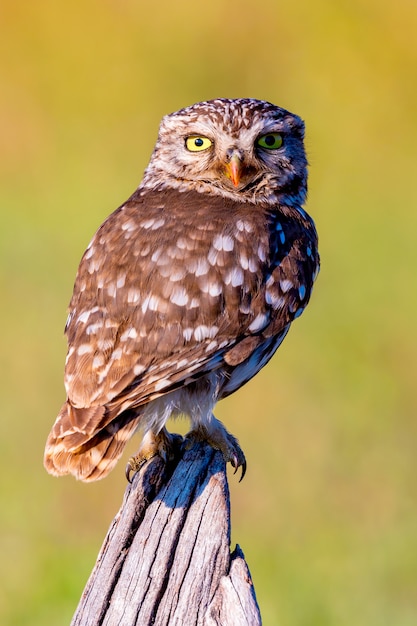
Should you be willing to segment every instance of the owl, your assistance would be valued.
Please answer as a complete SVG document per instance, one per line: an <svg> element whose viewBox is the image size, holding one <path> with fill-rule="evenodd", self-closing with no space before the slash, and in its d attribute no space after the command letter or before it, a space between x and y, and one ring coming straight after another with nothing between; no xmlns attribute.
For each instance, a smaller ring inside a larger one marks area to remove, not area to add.
<svg viewBox="0 0 417 626"><path fill-rule="evenodd" d="M80 262L65 328L68 344L65 373L66 399L47 439L44 461L47 471L54 475L72 474L82 481L94 481L107 475L117 462L128 440L139 429L143 437L137 454L130 459L125 472L128 478L155 454L167 460L172 457L180 436L168 432L165 425L169 417L188 416L192 425L183 445L190 446L204 439L243 475L246 469L245 456L237 440L213 414L215 403L243 386L271 359L294 321L306 308L319 267L316 230L313 221L303 208L307 190L307 163L303 141L305 124L297 115L266 101L251 99L217 99L198 103L163 117L157 141L140 186L131 197L105 220L92 239Z"/></svg>

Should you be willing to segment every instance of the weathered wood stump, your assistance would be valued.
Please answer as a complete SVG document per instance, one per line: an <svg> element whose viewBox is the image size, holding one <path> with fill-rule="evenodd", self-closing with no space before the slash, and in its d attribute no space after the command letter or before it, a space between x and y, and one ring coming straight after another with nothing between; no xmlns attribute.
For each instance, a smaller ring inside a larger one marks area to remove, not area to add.
<svg viewBox="0 0 417 626"><path fill-rule="evenodd" d="M206 444L197 444L175 463L167 465L158 456L148 462L127 487L121 508L111 525L72 621L71 626L216 626L257 626L262 623L250 574L239 545L230 554L230 503L225 464L221 454Z"/></svg>

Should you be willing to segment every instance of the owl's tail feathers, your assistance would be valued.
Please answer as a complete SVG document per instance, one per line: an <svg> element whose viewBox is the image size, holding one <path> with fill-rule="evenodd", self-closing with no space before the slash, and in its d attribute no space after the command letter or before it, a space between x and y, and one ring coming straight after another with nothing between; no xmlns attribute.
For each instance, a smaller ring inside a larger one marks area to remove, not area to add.
<svg viewBox="0 0 417 626"><path fill-rule="evenodd" d="M65 403L62 408L46 442L44 458L44 466L50 474L57 476L72 474L79 480L90 482L104 478L114 467L121 455L127 442L138 427L140 416L135 413L127 411L118 416L105 426L91 433L82 432L73 425L73 408L69 403ZM94 407L81 410L90 412L89 418L96 423L104 421L105 407Z"/></svg>

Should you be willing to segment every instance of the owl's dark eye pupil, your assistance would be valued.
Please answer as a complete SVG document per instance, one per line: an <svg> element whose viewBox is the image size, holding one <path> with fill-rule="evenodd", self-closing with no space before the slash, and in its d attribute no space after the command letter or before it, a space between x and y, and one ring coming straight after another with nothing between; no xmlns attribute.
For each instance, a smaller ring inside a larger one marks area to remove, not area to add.
<svg viewBox="0 0 417 626"><path fill-rule="evenodd" d="M269 146L273 146L274 145L276 140L274 136L272 135L266 135L264 139L265 144Z"/></svg>
<svg viewBox="0 0 417 626"><path fill-rule="evenodd" d="M204 142L202 138L195 138L194 143L196 147L200 147L203 146Z"/></svg>

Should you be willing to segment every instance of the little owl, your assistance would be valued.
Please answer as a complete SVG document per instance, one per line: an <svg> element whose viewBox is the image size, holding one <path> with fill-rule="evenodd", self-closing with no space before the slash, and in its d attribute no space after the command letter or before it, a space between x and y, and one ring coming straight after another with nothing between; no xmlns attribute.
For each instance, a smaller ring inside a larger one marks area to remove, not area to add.
<svg viewBox="0 0 417 626"><path fill-rule="evenodd" d="M304 124L298 116L268 102L251 99L219 99L195 104L162 118L158 140L140 186L126 202L106 219L94 236L82 258L76 278L65 330L68 341L65 375L66 400L49 435L44 460L47 471L55 475L71 474L88 482L103 478L114 467L131 435L138 429L145 433L137 455L128 460L127 477L154 455L170 458L178 438L164 427L169 416L187 415L191 421L191 430L185 440L185 447L203 439L222 452L225 461L245 472L246 460L237 440L212 413L215 403L240 388L268 362L285 337L293 320L301 315L308 302L319 265L316 230L313 221L302 207L307 192L307 164L303 142Z"/></svg>

